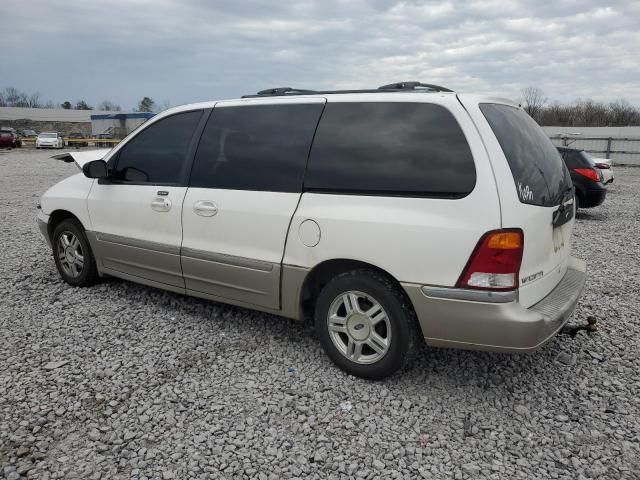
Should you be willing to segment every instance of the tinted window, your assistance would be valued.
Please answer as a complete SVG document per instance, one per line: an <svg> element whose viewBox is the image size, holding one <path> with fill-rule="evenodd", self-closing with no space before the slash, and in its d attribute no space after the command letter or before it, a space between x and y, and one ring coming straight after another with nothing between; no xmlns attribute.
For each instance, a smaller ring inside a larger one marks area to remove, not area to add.
<svg viewBox="0 0 640 480"><path fill-rule="evenodd" d="M585 152L578 150L566 148L558 149L559 150L567 168L571 170L578 168L587 168L594 165L593 161Z"/></svg>
<svg viewBox="0 0 640 480"><path fill-rule="evenodd" d="M172 115L156 122L142 131L128 142L119 153L114 176L115 180L140 183L169 184L180 182L181 170L194 132L203 112L199 110Z"/></svg>
<svg viewBox="0 0 640 480"><path fill-rule="evenodd" d="M587 167L588 166L594 167L596 164L595 160L588 154L584 151L579 151L578 153Z"/></svg>
<svg viewBox="0 0 640 480"><path fill-rule="evenodd" d="M481 104L480 108L492 129L498 140L510 167L516 184L520 201L527 204L543 206L555 206L559 204L572 184L567 170L557 149L534 120L522 110L511 106L496 104Z"/></svg>
<svg viewBox="0 0 640 480"><path fill-rule="evenodd" d="M324 103L308 104L255 105L215 108L206 126L199 145L191 177L190 185L194 187L289 192L301 192L305 166L316 126Z"/></svg>
<svg viewBox="0 0 640 480"><path fill-rule="evenodd" d="M458 197L468 194L475 185L476 175L474 163L470 148L459 125L451 113L442 106L422 103L329 103L326 107L316 134L305 180L305 188L331 192L414 195Z"/></svg>

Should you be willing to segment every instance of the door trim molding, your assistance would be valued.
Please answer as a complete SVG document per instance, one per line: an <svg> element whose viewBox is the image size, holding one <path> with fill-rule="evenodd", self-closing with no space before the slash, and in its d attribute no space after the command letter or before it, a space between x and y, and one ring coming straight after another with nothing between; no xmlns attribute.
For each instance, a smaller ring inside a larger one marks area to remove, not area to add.
<svg viewBox="0 0 640 480"><path fill-rule="evenodd" d="M201 260L208 261L236 267L247 268L267 272L273 271L274 267L274 263L249 258L199 250L186 247L183 247L181 251L181 256Z"/></svg>
<svg viewBox="0 0 640 480"><path fill-rule="evenodd" d="M246 268L266 272L272 272L275 266L273 263L255 259L189 248L169 245L161 243L144 240L118 235L110 234L99 232L94 232L95 238L99 241L130 247L139 248L167 254L178 255L195 259L208 261L236 267Z"/></svg>
<svg viewBox="0 0 640 480"><path fill-rule="evenodd" d="M96 232L95 235L97 240L99 241L137 248L156 251L156 252L176 255L180 255L180 247L144 240L128 237L98 232Z"/></svg>

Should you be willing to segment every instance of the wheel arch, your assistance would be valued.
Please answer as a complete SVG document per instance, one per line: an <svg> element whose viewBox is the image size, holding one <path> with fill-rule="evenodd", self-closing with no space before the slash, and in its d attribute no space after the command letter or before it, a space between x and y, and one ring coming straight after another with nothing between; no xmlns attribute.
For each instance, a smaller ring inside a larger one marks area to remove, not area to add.
<svg viewBox="0 0 640 480"><path fill-rule="evenodd" d="M53 241L52 235L56 227L64 220L69 219L77 220L85 231L86 229L79 217L67 210L61 209L57 209L50 214L49 219L47 226L47 231L50 239Z"/></svg>
<svg viewBox="0 0 640 480"><path fill-rule="evenodd" d="M399 281L387 271L373 264L359 260L344 258L326 260L314 266L306 275L301 285L298 303L301 313L302 319L308 319L313 317L313 313L318 295L324 286L333 278L340 274L348 271L365 269L374 271L390 280L407 299L413 309L413 305Z"/></svg>

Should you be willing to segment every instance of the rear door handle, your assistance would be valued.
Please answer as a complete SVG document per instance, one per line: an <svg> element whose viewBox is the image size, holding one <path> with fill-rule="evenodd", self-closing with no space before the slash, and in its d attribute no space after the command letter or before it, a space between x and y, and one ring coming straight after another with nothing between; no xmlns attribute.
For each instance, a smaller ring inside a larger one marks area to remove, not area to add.
<svg viewBox="0 0 640 480"><path fill-rule="evenodd" d="M205 217L210 217L214 216L218 213L218 209L216 205L211 201L201 200L194 203L193 208L194 211L197 215Z"/></svg>
<svg viewBox="0 0 640 480"><path fill-rule="evenodd" d="M172 205L170 199L167 198L157 197L151 202L151 207L154 211L161 212L166 212L170 210Z"/></svg>

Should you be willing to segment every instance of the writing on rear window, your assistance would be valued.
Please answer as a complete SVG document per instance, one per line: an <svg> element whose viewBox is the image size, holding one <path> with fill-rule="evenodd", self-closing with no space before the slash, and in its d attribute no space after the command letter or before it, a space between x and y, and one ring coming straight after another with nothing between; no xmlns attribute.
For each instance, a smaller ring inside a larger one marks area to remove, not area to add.
<svg viewBox="0 0 640 480"><path fill-rule="evenodd" d="M509 165L518 191L520 202L532 205L551 207L559 205L563 200L566 192L572 185L570 175L556 148L536 122L522 110L508 105L480 103L480 108L492 129L497 139Z"/></svg>
<svg viewBox="0 0 640 480"><path fill-rule="evenodd" d="M525 202L529 202L533 200L534 196L533 192L528 185L524 185L520 182L518 182L518 188L521 200Z"/></svg>

